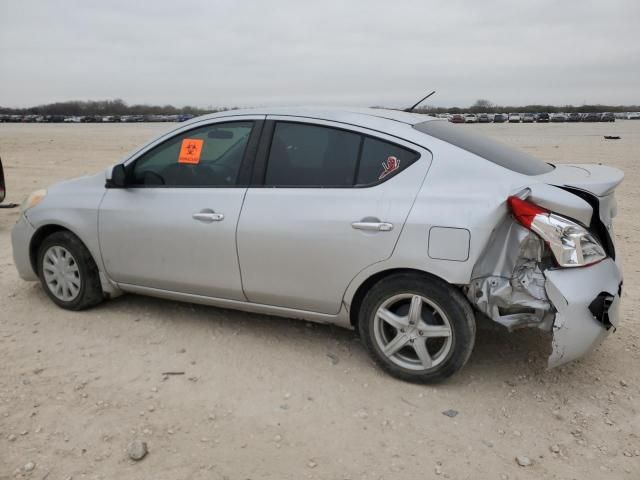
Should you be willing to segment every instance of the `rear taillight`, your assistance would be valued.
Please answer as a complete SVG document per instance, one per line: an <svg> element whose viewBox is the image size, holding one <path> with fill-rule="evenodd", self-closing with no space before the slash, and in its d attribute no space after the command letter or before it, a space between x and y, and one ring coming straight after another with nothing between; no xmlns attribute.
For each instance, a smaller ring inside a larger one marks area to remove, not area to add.
<svg viewBox="0 0 640 480"><path fill-rule="evenodd" d="M525 227L540 236L548 245L555 258L557 264L562 267L579 267L594 264L606 258L604 250L594 236L583 226L573 221L549 211L533 203L522 199L516 196L510 196L507 201L516 220Z"/></svg>

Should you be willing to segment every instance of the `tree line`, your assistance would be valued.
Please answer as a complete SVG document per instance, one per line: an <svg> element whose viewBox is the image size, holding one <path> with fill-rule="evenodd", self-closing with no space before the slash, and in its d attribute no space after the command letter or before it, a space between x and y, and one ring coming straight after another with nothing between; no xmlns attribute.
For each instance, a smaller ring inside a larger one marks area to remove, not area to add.
<svg viewBox="0 0 640 480"><path fill-rule="evenodd" d="M222 111L238 109L235 107L202 108L193 106L176 107L172 105L153 105L139 104L129 105L120 99L112 100L84 101L73 101L59 102L23 108L10 108L0 106L0 114L23 115L51 115L84 116L99 115L103 116L144 115L181 115L185 114L200 115ZM415 112L428 114L451 113L510 113L514 112L525 113L547 112L552 113L562 112L566 113L611 112L617 112L640 111L640 105L603 105L599 104L574 106L569 104L564 106L536 104L521 106L500 106L481 98L469 107L442 107L424 106L416 108Z"/></svg>
<svg viewBox="0 0 640 480"><path fill-rule="evenodd" d="M172 105L153 105L139 104L129 105L121 99L113 100L85 101L74 101L58 102L30 107L22 108L9 108L0 106L0 114L23 115L54 115L77 116L87 116L98 115L102 116L145 115L175 115L188 114L199 115L221 111L230 110L230 108L219 108L205 109L192 106L176 107Z"/></svg>

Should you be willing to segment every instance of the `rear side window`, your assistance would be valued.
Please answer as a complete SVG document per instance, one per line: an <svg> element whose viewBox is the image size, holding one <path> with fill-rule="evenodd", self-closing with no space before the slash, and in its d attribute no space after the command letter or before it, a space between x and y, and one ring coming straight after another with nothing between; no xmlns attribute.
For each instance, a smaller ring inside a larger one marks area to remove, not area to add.
<svg viewBox="0 0 640 480"><path fill-rule="evenodd" d="M361 185L373 184L383 180L395 174L408 166L415 161L418 157L416 153L402 147L377 139L365 137L360 162L356 184Z"/></svg>
<svg viewBox="0 0 640 480"><path fill-rule="evenodd" d="M391 143L357 133L330 127L298 123L276 122L266 169L265 186L288 187L302 186L307 187L345 187L374 185L386 180L410 165L419 157L417 153Z"/></svg>
<svg viewBox="0 0 640 480"><path fill-rule="evenodd" d="M485 137L473 133L444 121L427 121L412 126L417 130L475 154L491 162L518 173L528 175L539 175L553 171L553 166L527 154L522 151Z"/></svg>
<svg viewBox="0 0 640 480"><path fill-rule="evenodd" d="M361 138L359 134L321 126L279 122L275 126L264 183L269 186L348 186L353 184L355 170L357 166Z"/></svg>

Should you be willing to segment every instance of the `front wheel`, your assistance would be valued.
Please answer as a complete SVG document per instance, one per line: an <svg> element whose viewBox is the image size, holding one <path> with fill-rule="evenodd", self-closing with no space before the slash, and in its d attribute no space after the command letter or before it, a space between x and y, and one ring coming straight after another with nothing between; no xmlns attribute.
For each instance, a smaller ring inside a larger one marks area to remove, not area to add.
<svg viewBox="0 0 640 480"><path fill-rule="evenodd" d="M43 288L50 298L60 307L71 310L82 310L100 303L103 299L103 293L100 282L98 269L89 251L77 236L67 231L58 231L45 238L38 250L38 272Z"/></svg>
<svg viewBox="0 0 640 480"><path fill-rule="evenodd" d="M475 342L475 318L469 303L457 289L434 277L410 273L391 276L374 285L364 298L359 314L359 331L366 348L376 363L391 375L410 382L427 383L443 380L462 368L470 356Z"/></svg>

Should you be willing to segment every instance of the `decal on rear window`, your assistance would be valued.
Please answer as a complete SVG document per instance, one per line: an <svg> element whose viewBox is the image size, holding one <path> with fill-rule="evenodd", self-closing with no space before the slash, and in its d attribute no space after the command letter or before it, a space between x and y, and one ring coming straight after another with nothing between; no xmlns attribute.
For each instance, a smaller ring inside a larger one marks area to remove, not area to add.
<svg viewBox="0 0 640 480"><path fill-rule="evenodd" d="M202 139L187 139L182 140L181 148L179 154L178 159L178 163L195 164L199 163L204 140Z"/></svg>
<svg viewBox="0 0 640 480"><path fill-rule="evenodd" d="M400 160L393 156L389 156L386 161L382 162L382 164L384 171L379 175L378 179L381 180L399 168L400 164Z"/></svg>

